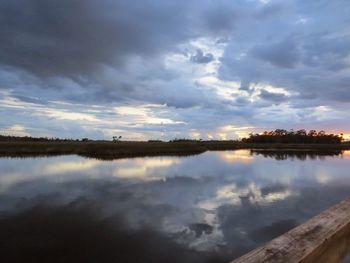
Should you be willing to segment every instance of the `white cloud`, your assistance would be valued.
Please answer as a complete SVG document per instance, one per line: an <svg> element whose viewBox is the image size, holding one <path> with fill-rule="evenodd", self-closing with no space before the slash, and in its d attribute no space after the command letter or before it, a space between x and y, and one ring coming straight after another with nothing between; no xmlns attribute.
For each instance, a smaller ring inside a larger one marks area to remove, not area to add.
<svg viewBox="0 0 350 263"><path fill-rule="evenodd" d="M1 134L5 135L20 136L29 136L31 135L23 125L19 124L16 124L12 125L3 129L0 129L1 133Z"/></svg>

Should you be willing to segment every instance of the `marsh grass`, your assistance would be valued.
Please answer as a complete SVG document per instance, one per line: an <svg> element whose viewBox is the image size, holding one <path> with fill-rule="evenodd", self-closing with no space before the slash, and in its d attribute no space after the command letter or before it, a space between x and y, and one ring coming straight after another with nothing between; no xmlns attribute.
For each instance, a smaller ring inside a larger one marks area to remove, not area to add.
<svg viewBox="0 0 350 263"><path fill-rule="evenodd" d="M199 154L208 151L217 151L241 149L258 149L281 150L319 151L330 150L345 150L350 149L350 143L336 144L257 144L245 143L234 141L199 141L177 142L139 142L123 141L119 142L99 141L78 142L74 141L56 141L36 142L13 141L9 142L0 142L0 157L39 157L44 156L73 155L101 159L112 159L136 157L157 156L183 156Z"/></svg>

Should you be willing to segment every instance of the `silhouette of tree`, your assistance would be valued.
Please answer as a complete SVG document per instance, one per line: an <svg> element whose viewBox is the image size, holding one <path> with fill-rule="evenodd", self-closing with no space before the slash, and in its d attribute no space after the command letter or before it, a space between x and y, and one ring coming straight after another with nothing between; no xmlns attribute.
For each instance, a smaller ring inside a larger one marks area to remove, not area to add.
<svg viewBox="0 0 350 263"><path fill-rule="evenodd" d="M332 134L326 134L326 132L322 130L318 132L315 130L311 130L308 132L304 129L299 130L295 132L292 130L288 131L283 129L277 129L273 131L265 131L261 134L255 134L251 133L248 138L245 138L241 141L249 143L312 143L322 143L326 144L330 143L334 144L335 143L341 143L343 139L342 134L338 135Z"/></svg>
<svg viewBox="0 0 350 263"><path fill-rule="evenodd" d="M116 142L121 140L122 136L113 136L113 142Z"/></svg>

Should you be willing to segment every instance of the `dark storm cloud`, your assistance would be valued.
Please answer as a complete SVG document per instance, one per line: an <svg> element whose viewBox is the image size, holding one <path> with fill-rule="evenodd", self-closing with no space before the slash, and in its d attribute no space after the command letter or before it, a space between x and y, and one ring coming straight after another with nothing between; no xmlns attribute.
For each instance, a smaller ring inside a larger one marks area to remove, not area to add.
<svg viewBox="0 0 350 263"><path fill-rule="evenodd" d="M317 35L310 37L309 41L306 42L303 46L306 52L306 56L304 57L303 62L307 65L313 67L313 66L317 67L321 66L329 70L336 71L344 69L349 67L350 65L349 61L346 59L350 52L350 39L347 37L327 38Z"/></svg>
<svg viewBox="0 0 350 263"><path fill-rule="evenodd" d="M3 0L0 4L0 89L8 93L3 100L16 99L16 103L46 104L51 101L71 102L71 112L77 111L75 104L83 104L116 107L124 103L146 103L166 105L170 116L187 124L187 129L205 129L209 132L233 122L249 126L259 126L278 122L284 124L290 122L292 112L283 110L290 106L297 110L310 109L321 105L339 108L339 103L350 103L349 89L350 51L349 19L350 6L347 1L339 0L330 1L278 0L265 1L253 0L195 0L183 1L161 0L100 0L50 0ZM40 126L50 127L51 132L57 134L60 128L66 131L75 128L69 135L82 131L72 123L63 125L61 120L55 121L51 115L46 119L37 111L24 113L7 103L8 107L2 110L2 127L8 127L20 123L31 129L30 120ZM197 79L210 76L221 82L212 86L197 84ZM264 90L264 84L282 88L291 96ZM275 117L267 112L270 106L281 107ZM212 63L212 67L198 72L197 64ZM229 98L231 84L224 81L237 81L241 86L238 92L235 83L232 87L232 99ZM304 118L307 114L294 113L297 120ZM102 120L104 115L96 112L96 118ZM254 89L259 84L263 89Z"/></svg>
<svg viewBox="0 0 350 263"><path fill-rule="evenodd" d="M241 37L229 43L221 60L222 64L220 71L220 75L223 79L240 81L242 90L250 90L251 83L265 83L275 86L284 88L292 92L298 93L304 100L310 98L314 101L309 103L314 105L316 98L318 104L327 104L333 101L350 101L347 96L350 86L346 84L349 74L350 67L349 60L350 51L349 18L347 14L350 10L350 4L345 1L291 1L287 3L280 1L271 1L258 12L266 13L269 19L262 19L255 14L249 21L250 34L246 33L248 27L238 23L236 35ZM282 18L280 13L273 10L284 10ZM240 53L245 55L239 57ZM298 98L293 96L292 100ZM263 10L272 10L268 12Z"/></svg>
<svg viewBox="0 0 350 263"><path fill-rule="evenodd" d="M273 2L264 6L258 10L256 11L255 16L256 18L261 19L266 19L277 16L283 15L286 10L286 5L278 1L275 2L277 3Z"/></svg>
<svg viewBox="0 0 350 263"><path fill-rule="evenodd" d="M284 101L287 100L287 96L286 95L282 93L278 93L270 92L266 90L262 90L260 93L260 98L267 100L272 101L276 103L279 103Z"/></svg>
<svg viewBox="0 0 350 263"><path fill-rule="evenodd" d="M0 33L3 39L0 43L0 73L5 72L9 73L0 75L3 84L0 89L10 89L21 95L19 99L26 101L35 94L40 93L40 99L69 101L79 103L83 102L104 104L132 100L140 100L152 103L166 104L178 108L186 108L208 104L207 97L215 97L192 84L188 76L181 76L179 72L165 65L164 58L167 54L183 52L177 46L202 37L221 38L227 36L232 29L238 15L230 1L222 0L217 2L192 0L183 2L152 0L131 2L124 0L103 0L98 2L91 0L53 0L49 2L44 0L13 1L5 0L0 3ZM199 53L192 58L194 63L207 63L215 58L211 53L203 54Z"/></svg>
<svg viewBox="0 0 350 263"><path fill-rule="evenodd" d="M196 53L190 57L190 60L195 63L202 64L206 64L211 62L215 59L214 58L213 54L209 53L204 54L202 50L201 49L197 49Z"/></svg>
<svg viewBox="0 0 350 263"><path fill-rule="evenodd" d="M85 74L91 73L104 64L116 66L123 65L128 57L132 55L149 57L154 56L168 50L175 50L176 43L207 34L213 34L220 29L225 30L231 27L232 18L226 20L227 16L233 17L229 10L217 6L212 10L210 2L206 1L202 8L197 7L197 1L187 1L183 3L176 3L172 1L137 1L131 2L124 0L113 1L109 0L96 1L88 0L55 0L51 1L39 0L21 0L17 1L5 0L0 3L0 32L2 39L0 46L0 61L3 65L19 67L39 75L47 76ZM225 10L225 16L219 16L221 10ZM193 11L194 6L197 10Z"/></svg>
<svg viewBox="0 0 350 263"><path fill-rule="evenodd" d="M181 6L175 6L170 3L147 1L141 9L135 4L130 4L126 1L113 1L105 0L101 1L81 0L72 1L68 0L59 0L50 1L40 0L18 1L5 1L0 4L1 30L2 40L0 46L0 62L6 65L20 67L37 74L46 76L59 75L88 74L102 64L122 64L125 56L132 54L150 55L160 51L171 42L180 40L188 35L188 31L173 26L173 25L186 23L186 17L182 17ZM168 12L179 12L178 16L170 16Z"/></svg>
<svg viewBox="0 0 350 263"><path fill-rule="evenodd" d="M287 68L291 68L295 66L299 59L299 55L295 41L291 39L286 39L282 41L277 43L269 43L259 46L253 48L252 53L253 56L264 61L266 61L278 67Z"/></svg>
<svg viewBox="0 0 350 263"><path fill-rule="evenodd" d="M232 3L232 1L220 0L215 2L211 1L200 1L196 2L196 10L201 5L207 5L203 13L201 18L203 26L211 32L215 32L220 34L225 33L230 33L234 27L237 17L239 17L242 10L241 11L242 6L246 6L246 3L244 1L240 3Z"/></svg>

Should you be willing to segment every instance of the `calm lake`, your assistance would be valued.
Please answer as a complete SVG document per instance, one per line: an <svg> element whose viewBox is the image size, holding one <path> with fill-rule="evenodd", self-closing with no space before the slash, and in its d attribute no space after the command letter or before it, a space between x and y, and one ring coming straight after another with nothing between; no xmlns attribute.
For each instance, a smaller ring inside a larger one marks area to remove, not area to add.
<svg viewBox="0 0 350 263"><path fill-rule="evenodd" d="M189 157L152 157L104 161L73 156L38 158L0 158L0 239L3 262L13 259L18 261L51 262L227 262L287 231L350 195L350 151L345 151L341 154L315 154L288 152L253 152L249 150L211 152Z"/></svg>

